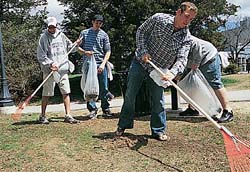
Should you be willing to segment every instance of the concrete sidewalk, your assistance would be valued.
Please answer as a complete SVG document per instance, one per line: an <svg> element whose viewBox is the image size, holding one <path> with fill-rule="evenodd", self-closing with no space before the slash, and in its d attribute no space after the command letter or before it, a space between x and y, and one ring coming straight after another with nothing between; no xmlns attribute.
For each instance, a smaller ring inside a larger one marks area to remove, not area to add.
<svg viewBox="0 0 250 172"><path fill-rule="evenodd" d="M242 90L238 91L228 91L228 94L230 102L237 102L246 101L250 101L250 90ZM62 104L55 104L53 105L48 105L47 110L47 112L64 112L64 105ZM86 110L86 103L73 102L72 101L71 106L72 111L81 110ZM40 113L41 111L41 110L40 106L26 106L24 110L23 109L23 113ZM110 108L121 108L123 101L124 100L120 98L116 98L111 101L110 102ZM171 104L171 95L166 95L165 98L167 107L171 107L168 105ZM181 104L186 103L181 97L180 102ZM97 102L97 107L100 107L100 102Z"/></svg>

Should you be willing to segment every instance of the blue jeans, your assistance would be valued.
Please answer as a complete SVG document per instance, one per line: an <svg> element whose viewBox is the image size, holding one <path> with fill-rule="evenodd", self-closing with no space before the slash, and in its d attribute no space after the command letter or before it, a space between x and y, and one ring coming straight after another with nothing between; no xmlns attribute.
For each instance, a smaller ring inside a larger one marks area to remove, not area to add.
<svg viewBox="0 0 250 172"><path fill-rule="evenodd" d="M110 105L108 101L107 92L108 94L108 78L107 71L106 67L105 67L102 73L98 74L99 91L99 95L101 102L101 106L103 113L106 110L108 110ZM96 102L94 101L89 101L91 102L87 102L87 108L90 112L98 109L96 105Z"/></svg>
<svg viewBox="0 0 250 172"><path fill-rule="evenodd" d="M221 79L221 60L218 54L212 59L212 60L199 67L199 68L208 82L211 87L216 90L224 87L224 86Z"/></svg>
<svg viewBox="0 0 250 172"><path fill-rule="evenodd" d="M150 124L152 135L158 135L164 133L165 133L166 125L166 112L164 106L165 102L164 101L164 97L163 93L164 89L156 84L149 76L149 75L139 63L137 60L133 60L129 70L127 86L126 95L125 93L124 102L121 111L118 124L119 127L125 129L129 129L133 128L134 123L133 120L135 112L135 103L136 97L145 78L146 78L146 85L149 89L150 91L150 95L152 103L151 116Z"/></svg>

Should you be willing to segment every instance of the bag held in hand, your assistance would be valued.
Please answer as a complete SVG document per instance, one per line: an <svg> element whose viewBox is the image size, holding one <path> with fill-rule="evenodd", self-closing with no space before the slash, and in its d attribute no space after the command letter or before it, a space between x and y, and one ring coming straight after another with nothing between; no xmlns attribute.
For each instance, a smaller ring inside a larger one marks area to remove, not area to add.
<svg viewBox="0 0 250 172"><path fill-rule="evenodd" d="M87 101L95 101L98 99L99 93L99 86L97 72L97 65L94 57L92 56L93 57L89 58L84 62L82 70L83 74L82 73L81 84L81 88L84 94L84 99Z"/></svg>
<svg viewBox="0 0 250 172"><path fill-rule="evenodd" d="M195 70L191 70L178 84L179 87L195 102L201 107L203 108L205 112L211 116L216 115L218 115L222 110L221 105L211 86L209 84L199 69ZM185 99L185 96L181 96L184 98ZM188 100L185 100L186 101L188 102Z"/></svg>

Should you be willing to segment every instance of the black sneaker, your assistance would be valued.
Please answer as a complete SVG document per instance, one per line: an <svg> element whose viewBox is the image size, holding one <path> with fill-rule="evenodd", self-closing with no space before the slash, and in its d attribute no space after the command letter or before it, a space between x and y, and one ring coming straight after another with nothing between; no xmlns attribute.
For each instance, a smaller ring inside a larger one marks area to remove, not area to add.
<svg viewBox="0 0 250 172"><path fill-rule="evenodd" d="M108 117L112 117L113 115L113 114L110 109L107 109L103 111L103 115Z"/></svg>
<svg viewBox="0 0 250 172"><path fill-rule="evenodd" d="M192 108L188 108L184 111L179 113L179 116L198 116L199 114L200 113L196 110L190 109Z"/></svg>
<svg viewBox="0 0 250 172"><path fill-rule="evenodd" d="M233 111L229 111L224 109L222 115L218 120L218 123L229 122L233 120Z"/></svg>

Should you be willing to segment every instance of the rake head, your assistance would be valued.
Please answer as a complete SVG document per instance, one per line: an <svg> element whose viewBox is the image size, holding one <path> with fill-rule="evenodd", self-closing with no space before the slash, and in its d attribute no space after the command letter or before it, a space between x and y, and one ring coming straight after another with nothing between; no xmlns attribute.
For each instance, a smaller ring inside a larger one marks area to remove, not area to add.
<svg viewBox="0 0 250 172"><path fill-rule="evenodd" d="M19 105L17 109L11 116L12 119L16 121L20 120L22 112L23 112L23 110L30 101L32 97L31 96L27 98L23 103Z"/></svg>
<svg viewBox="0 0 250 172"><path fill-rule="evenodd" d="M231 135L227 133L227 131L222 128L223 129L221 129L224 140L226 151L230 167L231 171L232 172L249 172L250 166L250 142L242 139L237 136Z"/></svg>

